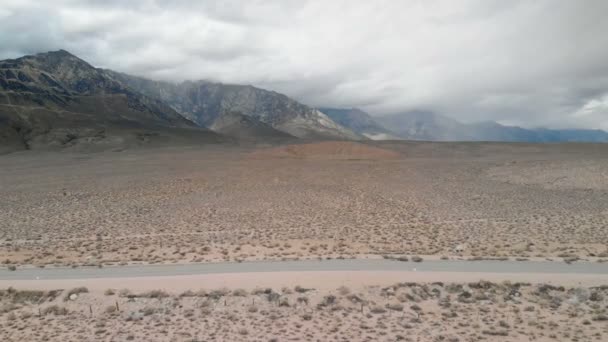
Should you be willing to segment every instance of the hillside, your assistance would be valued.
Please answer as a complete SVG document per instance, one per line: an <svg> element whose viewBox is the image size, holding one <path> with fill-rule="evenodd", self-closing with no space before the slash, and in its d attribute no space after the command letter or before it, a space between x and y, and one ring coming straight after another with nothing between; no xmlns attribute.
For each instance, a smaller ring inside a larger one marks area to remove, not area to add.
<svg viewBox="0 0 608 342"><path fill-rule="evenodd" d="M116 146L126 143L140 143L149 141L161 136L169 130L171 135L184 131L196 138L216 140L220 137L214 133L199 127L159 100L140 94L107 74L66 51L61 50L13 59L0 61L0 137L3 147L0 152L9 152L13 150L65 147L81 144L95 145L100 148Z"/></svg>
<svg viewBox="0 0 608 342"><path fill-rule="evenodd" d="M300 138L319 139L336 139L359 140L361 136L331 120L328 116L318 110L309 107L279 93L258 88L248 85L239 85L216 83L204 81L187 81L175 84L169 82L155 81L106 70L107 74L120 80L134 89L148 96L161 100L189 119L204 127L209 127L224 112L238 112L252 117L281 131Z"/></svg>
<svg viewBox="0 0 608 342"><path fill-rule="evenodd" d="M287 133L278 130L269 125L262 122L253 117L236 112L224 112L208 127L212 130L221 134L236 138L239 140L256 141L278 141L288 139L296 139L295 137Z"/></svg>

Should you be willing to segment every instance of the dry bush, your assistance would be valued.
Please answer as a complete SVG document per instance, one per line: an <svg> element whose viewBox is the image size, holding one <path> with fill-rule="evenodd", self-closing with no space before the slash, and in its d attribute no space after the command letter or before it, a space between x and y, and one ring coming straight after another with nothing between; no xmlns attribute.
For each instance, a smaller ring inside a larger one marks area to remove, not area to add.
<svg viewBox="0 0 608 342"><path fill-rule="evenodd" d="M78 295L82 293L87 293L89 292L88 288L84 287L78 287L72 289L67 292L65 298L64 296L64 301L66 301L70 300L70 296L74 294Z"/></svg>
<svg viewBox="0 0 608 342"><path fill-rule="evenodd" d="M207 296L212 299L217 300L218 300L222 297L227 296L230 292L231 291L226 288L222 288L222 289L211 290L213 291L209 292Z"/></svg>
<svg viewBox="0 0 608 342"><path fill-rule="evenodd" d="M232 291L232 295L235 296L241 297L245 297L249 294L248 293L246 290L242 289L236 289Z"/></svg>
<svg viewBox="0 0 608 342"><path fill-rule="evenodd" d="M208 294L204 289L203 291L202 289L195 292L190 290L188 290L180 294L179 297L207 297L208 295Z"/></svg>
<svg viewBox="0 0 608 342"><path fill-rule="evenodd" d="M305 288L298 285L296 286L295 286L294 290L298 293L305 293L313 290L315 289L309 288Z"/></svg>
<svg viewBox="0 0 608 342"><path fill-rule="evenodd" d="M379 314L384 313L386 313L386 310L380 306L373 306L370 310L371 313Z"/></svg>
<svg viewBox="0 0 608 342"><path fill-rule="evenodd" d="M137 295L137 297L146 298L153 298L157 299L166 298L170 296L166 291L162 290L150 290L152 291L145 292Z"/></svg>
<svg viewBox="0 0 608 342"><path fill-rule="evenodd" d="M343 296L345 296L349 294L351 292L349 288L345 286L342 286L338 288L338 293Z"/></svg>
<svg viewBox="0 0 608 342"><path fill-rule="evenodd" d="M59 305L52 305L41 310L41 313L44 315L50 314L59 315L66 315L69 313L68 312L67 308L58 306Z"/></svg>
<svg viewBox="0 0 608 342"><path fill-rule="evenodd" d="M0 290L0 299L6 299L14 303L20 304L25 303L41 303L47 300L52 300L59 295L60 291L50 291L48 292L36 290L16 290L12 288L8 288L7 290Z"/></svg>
<svg viewBox="0 0 608 342"><path fill-rule="evenodd" d="M394 311L403 311L404 307L402 304L398 303L390 303L386 305L387 308Z"/></svg>
<svg viewBox="0 0 608 342"><path fill-rule="evenodd" d="M131 297L133 296L132 292L128 289L121 289L119 292L119 296L122 297Z"/></svg>

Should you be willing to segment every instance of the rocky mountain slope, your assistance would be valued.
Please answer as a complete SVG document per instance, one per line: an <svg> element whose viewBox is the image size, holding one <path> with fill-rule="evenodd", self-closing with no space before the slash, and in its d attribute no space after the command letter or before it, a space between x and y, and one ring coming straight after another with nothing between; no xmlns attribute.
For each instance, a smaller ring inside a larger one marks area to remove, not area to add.
<svg viewBox="0 0 608 342"><path fill-rule="evenodd" d="M473 136L468 135L471 133L464 124L450 118L426 111L413 111L409 112L374 118L384 127L390 127L399 136L406 139L411 140L447 141L456 140L473 140Z"/></svg>
<svg viewBox="0 0 608 342"><path fill-rule="evenodd" d="M319 108L319 110L330 117L335 122L355 132L373 140L396 140L400 139L397 134L387 129L375 121L368 113L356 108L345 109L339 108Z"/></svg>
<svg viewBox="0 0 608 342"><path fill-rule="evenodd" d="M251 117L278 130L300 138L319 139L340 139L359 140L361 136L336 123L323 113L300 103L282 94L246 85L234 85L208 82L204 81L188 81L176 84L168 82L155 81L106 70L107 74L121 81L137 91L165 102L184 116L202 126L211 127L222 114L228 112L238 112Z"/></svg>
<svg viewBox="0 0 608 342"><path fill-rule="evenodd" d="M217 139L218 135L201 128L175 111L163 102L136 92L104 71L96 68L63 50L0 61L0 138L3 152L20 149L63 147L84 143L109 147L127 142L140 143L155 139L170 131L170 135L182 132L203 139Z"/></svg>
<svg viewBox="0 0 608 342"><path fill-rule="evenodd" d="M274 141L296 139L295 137L287 133L278 130L267 124L260 121L253 117L236 112L226 111L219 116L209 127L212 130L219 133L242 140L251 141Z"/></svg>

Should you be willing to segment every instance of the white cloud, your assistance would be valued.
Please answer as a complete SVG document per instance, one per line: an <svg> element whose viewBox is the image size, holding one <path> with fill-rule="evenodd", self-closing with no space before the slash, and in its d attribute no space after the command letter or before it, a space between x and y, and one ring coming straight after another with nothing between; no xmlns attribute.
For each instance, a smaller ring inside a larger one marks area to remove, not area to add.
<svg viewBox="0 0 608 342"><path fill-rule="evenodd" d="M606 121L604 114L591 115L585 120L574 120L572 114L608 91L608 20L608 2L600 0L577 1L561 0L515 1L490 0L442 1L290 1L157 1L4 1L0 5L0 59L60 48L67 49L95 65L154 78L176 80L205 78L233 83L247 83L283 92L311 105L359 107L378 114L414 109L436 110L465 121L492 120L521 123L530 126L563 126L583 123L590 127Z"/></svg>

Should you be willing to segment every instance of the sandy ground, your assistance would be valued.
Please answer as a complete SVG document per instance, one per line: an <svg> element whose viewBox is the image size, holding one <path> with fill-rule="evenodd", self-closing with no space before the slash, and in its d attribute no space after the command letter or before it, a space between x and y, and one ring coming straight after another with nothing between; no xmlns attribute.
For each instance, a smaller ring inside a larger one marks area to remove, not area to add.
<svg viewBox="0 0 608 342"><path fill-rule="evenodd" d="M475 280L476 274L368 273L346 272L342 274L315 272L307 274L242 274L146 279L133 279L92 281L46 282L44 291L27 290L23 288L0 290L0 340L5 341L129 341L449 341L604 341L608 335L608 287L592 285L600 279L558 279L572 285L518 282L521 277L509 275L511 282L494 282ZM484 274L485 279L495 276Z"/></svg>
<svg viewBox="0 0 608 342"><path fill-rule="evenodd" d="M292 259L383 256L397 254L471 257L574 258L608 258L608 184L608 150L601 145L577 144L544 145L471 143L438 143L386 142L366 148L321 144L296 149L295 157L285 156L285 148L260 149L209 145L201 148L157 149L87 154L26 152L0 156L0 261L5 265L61 265L196 262L233 260ZM374 154L377 148L389 152Z"/></svg>

